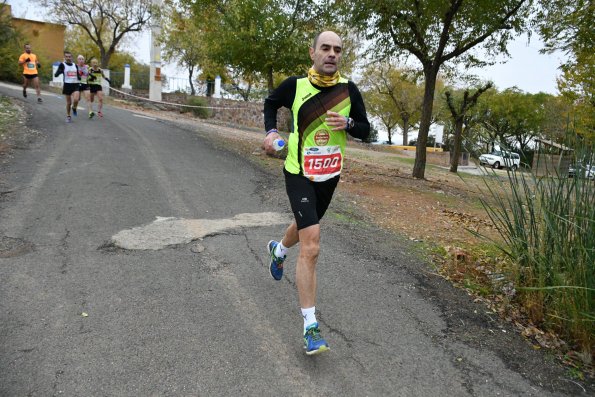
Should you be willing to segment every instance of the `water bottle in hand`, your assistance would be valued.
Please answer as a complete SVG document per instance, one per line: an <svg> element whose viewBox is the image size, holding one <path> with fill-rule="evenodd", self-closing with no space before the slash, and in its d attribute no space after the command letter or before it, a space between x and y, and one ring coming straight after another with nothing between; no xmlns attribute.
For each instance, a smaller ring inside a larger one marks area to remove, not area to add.
<svg viewBox="0 0 595 397"><path fill-rule="evenodd" d="M283 139L279 138L273 141L272 145L275 150L278 151L282 150L285 146L285 142Z"/></svg>

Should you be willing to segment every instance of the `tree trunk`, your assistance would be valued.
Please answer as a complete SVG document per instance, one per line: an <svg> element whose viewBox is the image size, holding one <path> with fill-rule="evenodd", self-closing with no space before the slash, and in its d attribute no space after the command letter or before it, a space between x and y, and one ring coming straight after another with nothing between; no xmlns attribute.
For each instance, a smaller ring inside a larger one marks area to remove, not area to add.
<svg viewBox="0 0 595 397"><path fill-rule="evenodd" d="M107 51L103 47L98 45L100 50L100 58L99 60L101 69L102 68L107 68L107 66L109 63L110 56L109 56Z"/></svg>
<svg viewBox="0 0 595 397"><path fill-rule="evenodd" d="M403 119L403 125L402 129L403 137L403 146L407 146L408 144L408 134L409 126L408 119L410 118L405 118L407 119Z"/></svg>
<svg viewBox="0 0 595 397"><path fill-rule="evenodd" d="M248 86L246 90L244 95L242 95L243 99L245 102L249 102L250 98L250 96L252 85L251 80L249 83L248 81Z"/></svg>
<svg viewBox="0 0 595 397"><path fill-rule="evenodd" d="M458 167L459 158L461 153L461 144L462 138L463 124L464 118L460 117L456 119L455 124L453 140L453 147L450 160L450 167L449 171L453 173L457 173Z"/></svg>
<svg viewBox="0 0 595 397"><path fill-rule="evenodd" d="M387 127L388 140L388 144L391 145L392 145L392 129L389 127Z"/></svg>
<svg viewBox="0 0 595 397"><path fill-rule="evenodd" d="M109 62L111 58L111 57L115 51L115 47L113 45L108 49L107 50L98 44L98 46L100 50L100 67L104 69L108 69L109 67Z"/></svg>
<svg viewBox="0 0 595 397"><path fill-rule="evenodd" d="M195 96L196 92L195 93L195 88L192 81L193 73L194 66L190 66L188 70L189 74L188 75L189 83L191 90L191 95L194 96Z"/></svg>
<svg viewBox="0 0 595 397"><path fill-rule="evenodd" d="M269 94L273 92L274 88L273 72L273 68L274 67L270 66L267 72L268 90Z"/></svg>
<svg viewBox="0 0 595 397"><path fill-rule="evenodd" d="M417 141L416 154L412 176L415 178L424 179L425 175L426 155L426 147L431 121L433 108L435 88L439 66L424 67L425 86L419 132Z"/></svg>

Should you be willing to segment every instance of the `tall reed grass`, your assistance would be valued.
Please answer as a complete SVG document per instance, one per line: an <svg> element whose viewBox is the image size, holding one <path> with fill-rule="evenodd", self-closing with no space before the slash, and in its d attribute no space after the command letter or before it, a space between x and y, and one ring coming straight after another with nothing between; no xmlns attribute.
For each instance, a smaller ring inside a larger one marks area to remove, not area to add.
<svg viewBox="0 0 595 397"><path fill-rule="evenodd" d="M546 176L538 176L525 172L509 172L506 179L493 174L485 178L487 193L481 202L505 242L499 246L512 260L514 267L512 273L518 293L517 297L534 323L554 331L579 349L588 360L593 360L595 337L595 182L579 171L573 178L554 169ZM574 157L583 163L595 166L595 156L592 150L579 149Z"/></svg>

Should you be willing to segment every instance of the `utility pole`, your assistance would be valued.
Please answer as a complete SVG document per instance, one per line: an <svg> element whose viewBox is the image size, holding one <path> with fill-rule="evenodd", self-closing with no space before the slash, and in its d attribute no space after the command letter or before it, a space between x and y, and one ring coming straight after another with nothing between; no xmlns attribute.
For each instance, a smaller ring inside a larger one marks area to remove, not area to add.
<svg viewBox="0 0 595 397"><path fill-rule="evenodd" d="M153 17L151 19L151 34L150 63L150 78L149 97L151 100L162 101L161 63L161 49L158 41L161 31L160 23L157 18ZM162 5L162 0L152 0L153 7L158 10Z"/></svg>

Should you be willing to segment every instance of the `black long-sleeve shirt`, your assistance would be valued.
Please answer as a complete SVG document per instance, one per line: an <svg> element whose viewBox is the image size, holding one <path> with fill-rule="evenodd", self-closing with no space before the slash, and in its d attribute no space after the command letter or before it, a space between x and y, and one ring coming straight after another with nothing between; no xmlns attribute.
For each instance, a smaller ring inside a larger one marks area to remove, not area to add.
<svg viewBox="0 0 595 397"><path fill-rule="evenodd" d="M303 77L294 76L286 79L265 99L264 106L264 114L265 130L268 131L277 127L277 112L280 107L284 107L291 109L296 93L298 79ZM349 117L354 120L354 126L345 131L355 138L364 139L369 136L370 124L367 118L365 107L362 96L357 87L352 81L348 81L348 89L350 97L351 105ZM330 88L315 86L319 90L323 91Z"/></svg>

